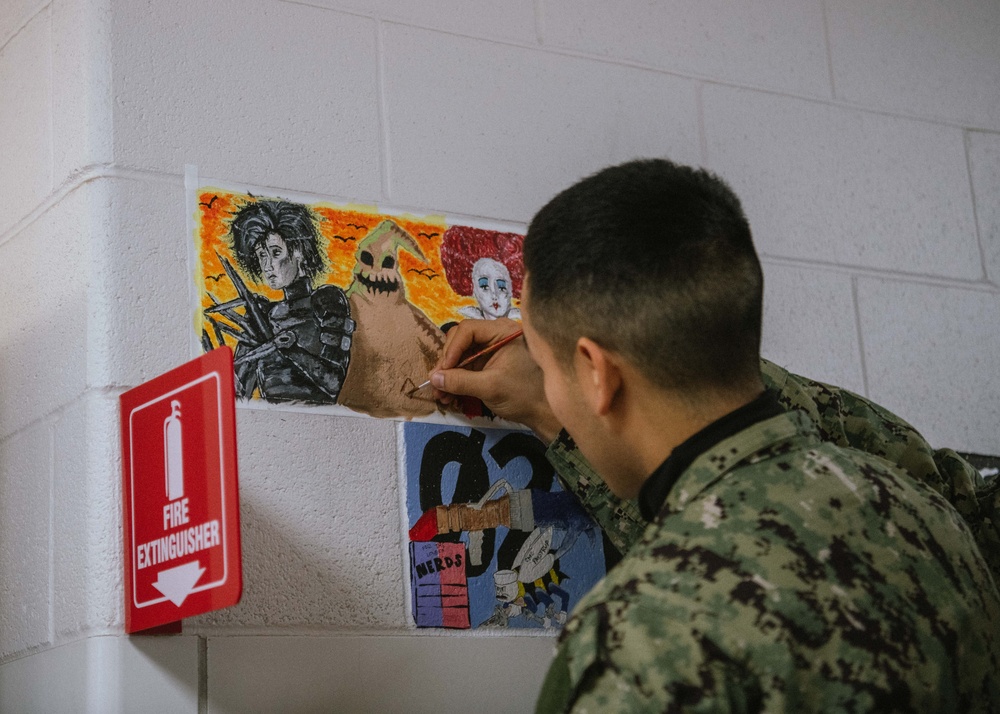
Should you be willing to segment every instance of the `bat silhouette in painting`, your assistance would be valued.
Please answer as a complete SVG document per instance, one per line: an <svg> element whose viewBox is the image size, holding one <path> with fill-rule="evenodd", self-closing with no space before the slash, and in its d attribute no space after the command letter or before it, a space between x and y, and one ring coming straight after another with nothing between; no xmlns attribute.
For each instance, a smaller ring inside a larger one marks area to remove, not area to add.
<svg viewBox="0 0 1000 714"><path fill-rule="evenodd" d="M206 208L211 209L216 200L219 198L216 194L210 200L208 203L203 202L199 202L199 205L205 206Z"/></svg>
<svg viewBox="0 0 1000 714"><path fill-rule="evenodd" d="M429 280L432 280L436 277L438 277L438 273L431 268L418 269L411 268L406 272L411 273L415 273L423 276Z"/></svg>

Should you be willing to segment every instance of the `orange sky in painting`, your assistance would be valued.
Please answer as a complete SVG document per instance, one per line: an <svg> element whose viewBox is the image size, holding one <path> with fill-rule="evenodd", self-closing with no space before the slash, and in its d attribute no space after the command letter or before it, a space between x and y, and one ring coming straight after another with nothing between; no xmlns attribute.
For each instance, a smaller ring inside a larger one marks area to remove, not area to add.
<svg viewBox="0 0 1000 714"><path fill-rule="evenodd" d="M375 207L341 206L325 203L316 203L309 206L320 219L319 226L330 271L316 278L313 285L328 283L344 288L349 285L356 261L355 254L357 244L370 230L388 217L416 239L427 259L426 263L402 248L397 254L408 301L419 308L437 325L462 319L457 311L461 306L476 305L474 299L456 295L446 280L439 253L441 237L447 227L442 217L394 216L379 213ZM196 277L200 290L202 308L213 305L209 293L220 303L237 298L236 290L226 275L217 254L226 258L236 266L228 244L228 222L239 208L255 199L245 194L207 187L198 190L198 204L196 215L196 247L199 261ZM281 291L272 290L266 284L253 282L244 275L248 287L274 301L282 299ZM202 316L198 315L198 330L200 334Z"/></svg>

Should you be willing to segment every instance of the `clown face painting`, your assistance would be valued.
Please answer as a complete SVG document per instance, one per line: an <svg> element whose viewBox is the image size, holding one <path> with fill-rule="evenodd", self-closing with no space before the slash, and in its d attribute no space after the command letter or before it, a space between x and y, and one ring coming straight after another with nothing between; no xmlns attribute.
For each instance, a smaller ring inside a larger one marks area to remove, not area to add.
<svg viewBox="0 0 1000 714"><path fill-rule="evenodd" d="M513 303L519 299L523 273L521 254L522 235L492 231L469 226L450 226L445 233L440 251L446 278L456 294L473 298L477 304L461 306L458 310L459 315L467 318L493 320L503 317L520 320L520 311Z"/></svg>
<svg viewBox="0 0 1000 714"><path fill-rule="evenodd" d="M503 317L520 319L520 310L511 307L512 293L510 272L503 263L488 257L477 260L472 269L472 278L473 294L479 307L466 307L460 310L462 316L491 320Z"/></svg>

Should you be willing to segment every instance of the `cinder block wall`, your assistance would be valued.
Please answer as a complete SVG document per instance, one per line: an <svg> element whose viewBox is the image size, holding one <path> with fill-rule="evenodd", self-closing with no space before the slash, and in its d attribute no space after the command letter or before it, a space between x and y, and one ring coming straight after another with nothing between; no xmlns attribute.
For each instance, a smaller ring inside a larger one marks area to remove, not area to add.
<svg viewBox="0 0 1000 714"><path fill-rule="evenodd" d="M180 638L123 637L117 394L192 357L183 169L193 162L204 176L361 202L524 223L550 195L596 168L638 156L665 156L716 170L741 194L766 265L765 354L781 364L866 394L913 421L936 445L1000 454L1000 42L1000 6L987 0L769 0L763 3L512 0L503 3L367 0L282 1L8 0L0 5L0 326L0 710L5 711L463 711L530 707L552 649L549 638L419 634L405 620L395 423L291 413L239 411L246 587L240 606L187 622Z"/></svg>

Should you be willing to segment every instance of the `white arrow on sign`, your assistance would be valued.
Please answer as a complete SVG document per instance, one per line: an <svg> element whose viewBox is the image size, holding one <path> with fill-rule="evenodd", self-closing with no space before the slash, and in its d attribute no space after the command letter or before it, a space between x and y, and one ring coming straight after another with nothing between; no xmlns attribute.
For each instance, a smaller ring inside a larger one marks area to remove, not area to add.
<svg viewBox="0 0 1000 714"><path fill-rule="evenodd" d="M179 607L192 591L195 585L205 571L197 560L169 569L160 571L155 582L151 584L172 602Z"/></svg>

